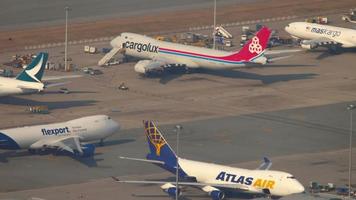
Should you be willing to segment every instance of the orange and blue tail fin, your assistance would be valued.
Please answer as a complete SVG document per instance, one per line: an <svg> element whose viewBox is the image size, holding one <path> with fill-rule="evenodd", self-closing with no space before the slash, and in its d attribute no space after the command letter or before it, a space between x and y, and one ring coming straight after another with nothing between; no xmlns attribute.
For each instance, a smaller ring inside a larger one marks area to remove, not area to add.
<svg viewBox="0 0 356 200"><path fill-rule="evenodd" d="M271 30L270 29L266 27L262 27L256 34L253 38L252 38L246 43L245 44L242 49L228 56L224 57L224 59L235 61L254 62L264 54L265 50L267 47L269 39L271 34Z"/></svg>
<svg viewBox="0 0 356 200"><path fill-rule="evenodd" d="M174 170L177 161L177 157L175 153L169 145L163 136L160 131L152 121L144 121L144 128L146 137L148 142L149 150L150 151L147 156L147 159L152 160L156 160L161 161L165 163L165 167L168 168L169 171Z"/></svg>

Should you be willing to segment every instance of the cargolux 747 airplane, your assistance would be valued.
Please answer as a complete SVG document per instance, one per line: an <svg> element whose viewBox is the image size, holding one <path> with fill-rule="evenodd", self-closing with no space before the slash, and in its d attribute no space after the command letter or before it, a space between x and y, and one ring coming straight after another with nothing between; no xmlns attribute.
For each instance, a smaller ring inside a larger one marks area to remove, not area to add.
<svg viewBox="0 0 356 200"><path fill-rule="evenodd" d="M119 125L109 117L105 115L96 115L76 119L65 122L42 125L29 126L0 130L0 149L9 149L13 150L22 149L27 149L32 153L40 152L46 150L52 150L65 151L81 156L93 156L95 149L95 145L88 142L101 141L115 133L119 130Z"/></svg>
<svg viewBox="0 0 356 200"><path fill-rule="evenodd" d="M179 186L189 186L198 187L209 194L213 200L220 200L224 198L224 191L232 191L245 192L257 194L265 194L278 197L303 192L305 188L296 179L294 176L286 172L269 170L272 164L266 157L263 164L258 168L253 170L238 168L215 164L184 159L176 156L176 155L153 122L149 121L144 121L144 126L150 152L147 156L147 159L139 159L122 157L122 158L153 163L173 173L176 173L177 165L179 170L179 177L191 181L179 182ZM180 195L180 189L176 190L176 182L156 181L124 181L113 177L116 181L126 183L151 184L160 184L162 189L170 195L175 196L177 191Z"/></svg>
<svg viewBox="0 0 356 200"><path fill-rule="evenodd" d="M111 56L117 53L120 49L127 55L142 59L134 67L135 71L141 74L147 74L164 71L166 69L182 68L187 69L205 68L214 69L230 69L242 67L250 65L263 64L267 63L268 59L264 55L271 32L267 27L263 27L253 38L246 43L240 51L234 52L230 52L180 44L156 40L147 36L131 33L123 33L119 36L113 39L110 44L114 48L106 55ZM101 63L99 60L99 66Z"/></svg>
<svg viewBox="0 0 356 200"><path fill-rule="evenodd" d="M301 39L301 47L308 49L314 49L318 47L326 47L333 51L337 51L340 47L345 48L352 48L356 47L356 30L352 29L344 28L333 26L312 23L302 22L295 22L288 24L284 29L295 38Z"/></svg>

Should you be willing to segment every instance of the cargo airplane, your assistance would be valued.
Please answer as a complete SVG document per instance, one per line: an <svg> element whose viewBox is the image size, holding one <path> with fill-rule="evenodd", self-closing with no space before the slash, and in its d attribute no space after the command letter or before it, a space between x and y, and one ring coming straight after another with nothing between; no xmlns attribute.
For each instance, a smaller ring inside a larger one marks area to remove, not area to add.
<svg viewBox="0 0 356 200"><path fill-rule="evenodd" d="M127 55L142 59L134 66L135 71L143 75L149 75L149 74L178 69L184 69L186 70L202 68L213 69L233 69L242 67L259 65L268 63L269 61L265 56L265 50L271 34L271 30L264 26L255 36L246 43L240 51L230 52L205 48L186 45L163 41L157 40L146 36L133 33L123 33L119 36L113 39L110 43L113 48L103 59L99 61L99 65L101 65L107 60L118 52L120 51ZM288 50L279 52L288 52ZM277 52L273 52L272 54L277 54Z"/></svg>
<svg viewBox="0 0 356 200"><path fill-rule="evenodd" d="M333 52L337 52L341 48L352 48L356 47L356 30L352 29L344 28L333 26L312 23L302 22L294 22L289 24L285 28L285 30L294 37L301 40L301 47L308 49L314 49L320 47L326 47Z"/></svg>
<svg viewBox="0 0 356 200"><path fill-rule="evenodd" d="M244 192L256 194L264 194L278 197L303 192L304 188L298 180L292 175L286 172L269 170L272 164L266 157L258 169L251 170L227 166L184 159L177 156L164 138L160 131L152 121L144 121L145 134L147 139L150 152L147 156L147 159L143 159L122 157L121 158L139 161L149 162L157 165L170 172L175 173L178 165L178 174L181 179L191 181L179 181L179 186L190 186L200 188L211 196L213 200L219 200L223 199L225 195L224 191L231 191ZM148 184L156 184L161 185L161 188L171 196L181 193L181 189L176 187L176 182L156 181L137 181L123 180L113 177L118 182L125 183Z"/></svg>
<svg viewBox="0 0 356 200"><path fill-rule="evenodd" d="M12 150L23 149L27 149L32 153L36 153L48 150L66 151L79 156L90 156L94 155L95 149L95 145L88 142L98 141L103 142L104 139L116 133L119 129L119 124L106 115L96 115L76 119L65 122L42 125L28 126L23 127L0 130L0 149L7 149Z"/></svg>
<svg viewBox="0 0 356 200"><path fill-rule="evenodd" d="M0 77L0 96L5 96L21 94L28 94L37 93L42 91L46 88L58 86L65 84L66 83L56 83L46 84L42 82L42 79L48 58L48 54L41 52L34 59L23 71L14 78L10 78ZM49 77L43 80L47 81L52 80L62 79L69 78L75 78L80 76L74 75L69 75L71 76Z"/></svg>

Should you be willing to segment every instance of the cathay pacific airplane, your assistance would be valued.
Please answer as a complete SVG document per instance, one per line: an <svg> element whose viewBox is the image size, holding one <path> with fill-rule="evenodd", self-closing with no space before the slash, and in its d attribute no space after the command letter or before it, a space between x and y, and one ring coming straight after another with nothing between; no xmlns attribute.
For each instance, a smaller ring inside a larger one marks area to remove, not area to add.
<svg viewBox="0 0 356 200"><path fill-rule="evenodd" d="M352 29L333 26L312 23L302 22L295 22L288 24L284 29L295 38L301 39L301 47L308 49L314 49L320 47L327 47L332 51L336 51L340 48L352 48L356 47L356 30Z"/></svg>
<svg viewBox="0 0 356 200"><path fill-rule="evenodd" d="M88 142L98 141L103 142L104 139L116 133L119 129L119 124L106 115L95 115L76 119L65 122L42 125L28 126L23 127L0 130L0 149L8 149L12 150L23 149L27 149L32 153L37 153L51 149L52 150L65 151L81 156L93 156L95 149L95 145Z"/></svg>
<svg viewBox="0 0 356 200"><path fill-rule="evenodd" d="M153 122L149 121L144 121L145 134L147 138L149 149L149 153L146 159L129 158L123 157L121 158L153 163L172 173L176 173L177 165L179 170L179 177L191 181L179 182L179 186L189 186L198 187L209 194L213 200L221 200L225 196L224 191L235 191L259 194L265 194L278 197L303 192L305 187L291 174L286 172L269 170L272 164L266 157L264 162L259 168L252 170L232 167L216 164L189 160L178 157L169 145ZM176 188L176 182L156 181L138 181L120 180L114 177L116 181L123 183L152 184L159 184L163 190L173 197L182 190Z"/></svg>
<svg viewBox="0 0 356 200"><path fill-rule="evenodd" d="M123 33L119 36L113 39L110 44L113 48L103 59L99 61L99 66L118 52L120 51L127 55L142 59L134 67L135 71L143 75L160 72L165 70L206 68L211 69L231 69L249 66L253 66L262 64L266 64L269 60L264 56L266 47L271 34L271 30L264 26L254 37L245 44L241 50L234 52L230 52L180 44L157 40L146 36L133 33ZM288 52L288 50L281 51L278 53ZM278 54L276 51L270 54ZM291 51L295 52L296 50Z"/></svg>
<svg viewBox="0 0 356 200"><path fill-rule="evenodd" d="M0 77L0 96L6 96L20 94L28 94L37 93L42 91L46 88L58 86L65 84L66 83L60 83L46 84L42 82L42 79L48 58L48 54L41 52L36 57L23 71L14 78L10 78ZM54 80L68 78L75 78L80 76L74 75L67 76L55 77L50 77L45 80Z"/></svg>

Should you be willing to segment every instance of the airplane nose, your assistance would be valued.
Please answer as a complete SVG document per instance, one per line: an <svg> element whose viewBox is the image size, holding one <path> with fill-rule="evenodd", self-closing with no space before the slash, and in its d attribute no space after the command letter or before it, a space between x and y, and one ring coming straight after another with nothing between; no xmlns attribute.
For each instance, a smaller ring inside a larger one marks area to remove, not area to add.
<svg viewBox="0 0 356 200"><path fill-rule="evenodd" d="M112 47L121 48L122 46L121 42L119 41L121 41L121 37L119 36L117 37L112 40L111 40L110 44Z"/></svg>
<svg viewBox="0 0 356 200"><path fill-rule="evenodd" d="M304 186L302 184L298 182L297 181L297 186L294 188L296 188L296 192L294 193L303 193L305 190Z"/></svg>
<svg viewBox="0 0 356 200"><path fill-rule="evenodd" d="M120 126L117 122L113 121L112 121L111 125L112 123L111 128L113 133L117 132L120 128Z"/></svg>

